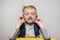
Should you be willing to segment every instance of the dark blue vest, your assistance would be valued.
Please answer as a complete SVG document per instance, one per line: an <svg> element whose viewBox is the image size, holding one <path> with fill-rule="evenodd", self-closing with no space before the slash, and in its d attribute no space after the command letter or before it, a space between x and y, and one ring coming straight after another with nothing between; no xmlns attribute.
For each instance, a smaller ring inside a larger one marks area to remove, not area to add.
<svg viewBox="0 0 60 40"><path fill-rule="evenodd" d="M20 29L20 35L19 33L18 37L25 37L26 32L25 23L23 23ZM35 22L34 25L34 29L35 37L36 37L40 34L39 31L40 28L39 27Z"/></svg>

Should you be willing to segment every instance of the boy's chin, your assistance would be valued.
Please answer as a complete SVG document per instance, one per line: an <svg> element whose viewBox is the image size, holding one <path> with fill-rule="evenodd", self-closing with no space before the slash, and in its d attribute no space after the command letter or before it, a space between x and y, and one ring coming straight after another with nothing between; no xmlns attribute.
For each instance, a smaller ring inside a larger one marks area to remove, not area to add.
<svg viewBox="0 0 60 40"><path fill-rule="evenodd" d="M27 22L27 24L31 25L35 23L33 22Z"/></svg>

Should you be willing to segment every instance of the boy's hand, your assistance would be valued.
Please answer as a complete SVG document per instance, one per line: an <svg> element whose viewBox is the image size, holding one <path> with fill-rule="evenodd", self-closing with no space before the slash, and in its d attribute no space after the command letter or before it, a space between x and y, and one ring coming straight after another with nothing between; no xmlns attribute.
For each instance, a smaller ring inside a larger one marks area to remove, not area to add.
<svg viewBox="0 0 60 40"><path fill-rule="evenodd" d="M23 17L19 17L18 20L17 27L15 28L20 28L23 23L25 22Z"/></svg>
<svg viewBox="0 0 60 40"><path fill-rule="evenodd" d="M35 22L36 23L38 24L40 28L43 28L42 19L41 18L37 18Z"/></svg>

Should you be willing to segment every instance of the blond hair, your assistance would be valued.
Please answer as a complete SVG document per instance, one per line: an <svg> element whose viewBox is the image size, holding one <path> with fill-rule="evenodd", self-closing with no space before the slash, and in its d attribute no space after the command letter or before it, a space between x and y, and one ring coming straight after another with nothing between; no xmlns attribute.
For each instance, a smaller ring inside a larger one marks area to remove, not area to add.
<svg viewBox="0 0 60 40"><path fill-rule="evenodd" d="M36 10L37 11L36 7L32 5L27 5L29 6L23 6L22 12L24 12L25 8L31 8Z"/></svg>

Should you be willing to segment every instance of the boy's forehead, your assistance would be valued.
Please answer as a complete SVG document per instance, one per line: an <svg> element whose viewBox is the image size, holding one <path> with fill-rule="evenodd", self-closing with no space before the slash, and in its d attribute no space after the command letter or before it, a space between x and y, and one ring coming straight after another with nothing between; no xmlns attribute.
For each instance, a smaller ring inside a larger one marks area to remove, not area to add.
<svg viewBox="0 0 60 40"><path fill-rule="evenodd" d="M32 12L36 12L36 10L32 8L25 8L24 11L25 12L31 11Z"/></svg>

